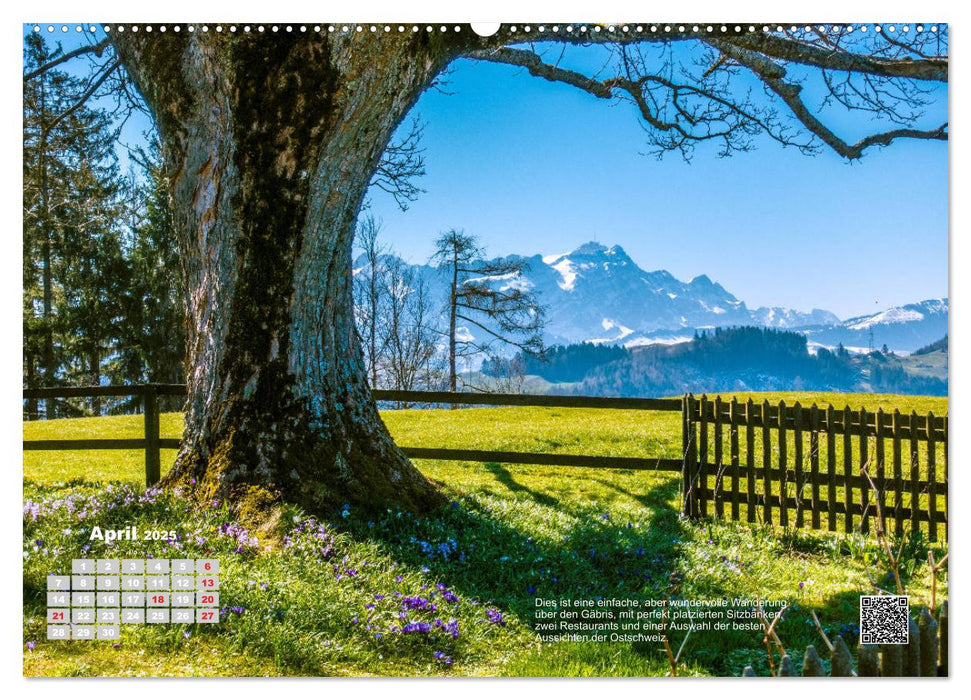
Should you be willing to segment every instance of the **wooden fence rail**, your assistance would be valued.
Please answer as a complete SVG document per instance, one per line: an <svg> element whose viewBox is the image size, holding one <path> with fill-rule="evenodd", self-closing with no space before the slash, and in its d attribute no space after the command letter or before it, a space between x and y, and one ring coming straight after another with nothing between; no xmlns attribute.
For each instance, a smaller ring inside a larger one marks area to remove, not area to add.
<svg viewBox="0 0 971 700"><path fill-rule="evenodd" d="M840 519L846 533L858 527L865 534L878 520L883 531L901 535L906 527L925 530L930 541L936 541L941 531L947 539L947 489L948 427L947 416L911 413L825 408L777 403L687 397L683 397L684 491L683 506L685 514L694 517L729 517L734 520L758 521L786 526L837 530Z"/></svg>
<svg viewBox="0 0 971 700"><path fill-rule="evenodd" d="M27 440L23 442L23 450L84 450L111 449L144 450L146 482L150 487L159 481L161 468L160 449L179 449L180 440L160 438L158 396L186 395L185 385L151 384L137 385L32 389L23 391L24 400L103 396L140 396L144 417L144 439ZM634 398L508 394L484 394L452 392L376 390L371 393L377 401L416 404L519 406L610 409L651 411L680 411L682 402L678 399ZM458 461L490 462L639 470L682 471L682 459L638 457L615 457L565 454L453 449L412 446L400 446L401 451L410 458Z"/></svg>
<svg viewBox="0 0 971 700"><path fill-rule="evenodd" d="M181 396L186 394L186 386L176 384L147 384L25 389L22 394L25 400L44 400L60 398L91 397L140 397L144 418L144 437L133 439L86 439L24 440L23 447L24 451L41 450L98 450L103 449L144 450L145 476L147 485L151 486L158 482L161 476L160 449L178 449L181 443L179 439L160 438L160 416L158 402L160 396Z"/></svg>

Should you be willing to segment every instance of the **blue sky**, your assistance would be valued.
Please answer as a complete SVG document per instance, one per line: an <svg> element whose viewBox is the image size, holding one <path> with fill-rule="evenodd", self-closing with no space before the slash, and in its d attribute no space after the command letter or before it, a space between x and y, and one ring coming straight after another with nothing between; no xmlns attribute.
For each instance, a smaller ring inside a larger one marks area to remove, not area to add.
<svg viewBox="0 0 971 700"><path fill-rule="evenodd" d="M714 146L701 146L689 164L673 153L659 161L651 155L641 126L630 105L599 100L571 87L537 79L516 68L461 59L452 66L443 91L427 90L413 110L426 125L423 141L427 174L418 183L426 192L403 213L385 193L371 192L372 210L383 220L385 240L410 262L426 262L438 232L454 226L478 235L491 254L563 253L589 240L621 245L646 270L664 268L683 280L704 272L751 306L778 305L801 309L826 308L843 317L948 294L948 162L945 142L899 141L889 148L873 150L852 165L828 151L812 158L760 138L755 151L718 159ZM873 128L867 117L829 110L830 122L849 139ZM565 59L572 68L601 66L599 48L574 49ZM946 119L947 94L940 90L925 124L936 126ZM135 119L126 130L126 139L134 141L145 124Z"/></svg>
<svg viewBox="0 0 971 700"><path fill-rule="evenodd" d="M445 93L428 91L413 110L427 123L424 138L427 173L420 184L427 192L403 214L383 192L372 193L373 211L383 220L386 239L413 262L424 261L439 230L454 226L480 236L491 254L565 252L590 239L621 246L646 270L664 268L683 280L705 272L751 306L779 305L802 309L827 308L842 317L947 294L947 143L906 140L868 153L852 165L828 151L812 158L760 138L756 151L718 159L714 147L700 147L689 165L674 153L659 161L649 154L644 134L631 106L599 100L570 87L537 79L513 67L464 60L454 64ZM835 121L853 136L869 124L834 113ZM933 111L946 114L946 93Z"/></svg>

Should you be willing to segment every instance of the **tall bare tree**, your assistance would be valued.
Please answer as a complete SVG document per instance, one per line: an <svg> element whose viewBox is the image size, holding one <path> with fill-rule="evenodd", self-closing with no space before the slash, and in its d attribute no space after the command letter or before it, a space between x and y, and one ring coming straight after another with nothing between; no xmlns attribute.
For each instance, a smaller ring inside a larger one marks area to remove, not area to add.
<svg viewBox="0 0 971 700"><path fill-rule="evenodd" d="M462 355L487 353L495 344L510 345L526 353L537 354L542 352L543 309L530 291L515 283L515 279L528 270L527 264L521 259L506 259L484 260L484 251L475 236L451 228L439 237L432 260L448 279L447 313L448 319L448 382L450 391L457 391L457 360Z"/></svg>
<svg viewBox="0 0 971 700"><path fill-rule="evenodd" d="M425 278L399 258L391 257L385 268L385 279L388 302L384 325L386 329L386 366L391 388L398 390L414 390L419 388L423 378L427 381L437 349L437 342L440 335L435 326L434 307Z"/></svg>
<svg viewBox="0 0 971 700"><path fill-rule="evenodd" d="M684 25L560 25L502 27L493 37L479 37L467 27L413 31L279 31L110 32L114 54L137 85L159 124L181 245L189 327L189 390L183 448L166 485L184 484L200 496L262 494L318 505L354 500L366 503L395 502L414 509L440 503L443 498L397 449L379 417L367 385L351 304L351 242L362 200L396 128L421 94L452 61L463 56L520 67L533 76L570 85L603 100L625 100L634 105L654 148L688 154L696 143L715 140L725 154L749 148L758 134L811 153L826 148L850 160L903 139L945 140L948 124L928 124L914 115L948 77L946 29L862 32L843 26L786 28ZM556 44L599 45L611 55L597 74L586 74L558 64ZM841 136L835 124L846 109L875 115L871 131L857 140ZM804 95L803 85L821 85L835 109L823 109Z"/></svg>
<svg viewBox="0 0 971 700"><path fill-rule="evenodd" d="M387 308L386 264L388 251L379 240L381 225L371 213L365 213L359 222L356 243L361 252L358 262L362 265L354 276L354 301L357 325L362 341L363 357L370 387L378 389L386 345L382 319Z"/></svg>

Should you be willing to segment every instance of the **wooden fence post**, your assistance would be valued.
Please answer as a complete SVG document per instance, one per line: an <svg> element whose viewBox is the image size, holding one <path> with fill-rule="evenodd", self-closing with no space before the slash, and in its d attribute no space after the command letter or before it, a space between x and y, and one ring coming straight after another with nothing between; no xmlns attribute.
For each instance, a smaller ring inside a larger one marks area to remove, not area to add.
<svg viewBox="0 0 971 700"><path fill-rule="evenodd" d="M909 627L909 640L907 645L902 645L903 653L903 664L902 675L906 677L917 677L921 675L921 653L920 649L921 645L920 632L918 625L913 619L909 619L908 623Z"/></svg>
<svg viewBox="0 0 971 700"><path fill-rule="evenodd" d="M739 434L738 425L739 421L738 404L737 398L733 397L730 406L730 443L731 477L732 490L731 501L731 509L732 519L736 521L740 519L739 496L740 484L739 471L740 467Z"/></svg>
<svg viewBox="0 0 971 700"><path fill-rule="evenodd" d="M803 458L802 407L800 402L796 401L793 407L794 415L794 430L793 434L794 452L795 501L796 513L795 527L799 528L804 527L804 511L803 494L805 483L803 467Z"/></svg>
<svg viewBox="0 0 971 700"><path fill-rule="evenodd" d="M756 489L755 444L755 434L754 425L755 405L753 399L749 398L746 404L746 514L747 522L752 523L756 522L757 518L756 508L757 504Z"/></svg>
<svg viewBox="0 0 971 700"><path fill-rule="evenodd" d="M807 646L804 656L802 671L804 677L825 677L826 673L821 659L813 644Z"/></svg>
<svg viewBox="0 0 971 700"><path fill-rule="evenodd" d="M936 473L936 446L934 428L934 412L928 412L927 417L927 481L928 503L928 540L934 543L937 539L937 496Z"/></svg>
<svg viewBox="0 0 971 700"><path fill-rule="evenodd" d="M690 394L685 394L682 399L682 516L691 517L691 491L690 487L691 479L691 461L690 457L693 446L690 439L691 420L690 413Z"/></svg>
<svg viewBox="0 0 971 700"><path fill-rule="evenodd" d="M879 664L879 646L868 644L864 644L859 647L858 660L858 676L865 677L877 677L880 675Z"/></svg>
<svg viewBox="0 0 971 700"><path fill-rule="evenodd" d="M852 435L851 430L852 410L847 404L842 412L843 448L844 500L844 529L847 534L853 533L853 511L854 503L852 481L854 477L852 461Z"/></svg>
<svg viewBox="0 0 971 700"><path fill-rule="evenodd" d="M899 677L903 675L903 668L904 646L895 644L886 644L881 646L881 654L880 675L883 677Z"/></svg>
<svg viewBox="0 0 971 700"><path fill-rule="evenodd" d="M145 467L146 485L150 487L155 485L160 479L160 448L159 444L160 430L160 421L158 401L158 387L154 384L146 384L142 391L144 414L145 451Z"/></svg>
<svg viewBox="0 0 971 700"><path fill-rule="evenodd" d="M786 426L787 408L784 400L779 402L778 411L778 436L779 468L779 485L778 489L779 497L779 526L788 527L788 505L787 501L788 487L787 473L788 467L788 446Z"/></svg>
<svg viewBox="0 0 971 700"><path fill-rule="evenodd" d="M938 675L948 677L948 665L949 660L948 653L948 600L943 600L938 618L939 630L939 660Z"/></svg>
<svg viewBox="0 0 971 700"><path fill-rule="evenodd" d="M869 487L869 481L862 471L866 467L866 474L872 478L873 471L869 464L868 443L868 415L864 406L859 410L860 422L859 445L859 466L860 494L861 514L860 527L861 533L865 535L869 533L869 521L870 517L869 506L870 502Z"/></svg>
<svg viewBox="0 0 971 700"><path fill-rule="evenodd" d="M921 640L920 676L937 676L938 671L939 639L938 635L939 629L938 623L931 615L926 608L920 610L918 624Z"/></svg>
<svg viewBox="0 0 971 700"><path fill-rule="evenodd" d="M708 495L707 491L708 477L709 448L708 433L708 408L709 402L707 395L703 394L700 399L700 411L698 449L698 461L697 474L694 478L697 485L696 499L700 517L707 517Z"/></svg>
<svg viewBox="0 0 971 700"><path fill-rule="evenodd" d="M920 480L919 438L918 423L918 415L915 411L911 411L910 418L909 445L910 449L910 478L911 482L910 497L911 528L913 532L917 532L920 526L920 497L921 493Z"/></svg>
<svg viewBox="0 0 971 700"><path fill-rule="evenodd" d="M772 505L771 455L770 420L770 402L766 399L762 402L761 423L762 430L763 482L763 523L772 524Z"/></svg>
<svg viewBox="0 0 971 700"><path fill-rule="evenodd" d="M831 653L831 677L849 677L854 675L852 667L852 657L846 644L841 636L837 636Z"/></svg>

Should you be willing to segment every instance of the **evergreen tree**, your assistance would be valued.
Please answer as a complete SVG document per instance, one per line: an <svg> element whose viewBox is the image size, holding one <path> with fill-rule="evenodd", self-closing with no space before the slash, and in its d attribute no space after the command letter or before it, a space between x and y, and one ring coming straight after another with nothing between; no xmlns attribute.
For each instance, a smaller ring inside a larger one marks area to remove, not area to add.
<svg viewBox="0 0 971 700"><path fill-rule="evenodd" d="M117 373L127 381L157 383L182 383L186 381L184 365L186 336L185 321L185 303L180 272L180 259L171 212L167 178L164 172L157 140L153 140L148 150L137 153L136 158L142 169L141 178L132 177L130 187L130 228L127 256L132 275L131 283L125 295L125 324L118 352Z"/></svg>
<svg viewBox="0 0 971 700"><path fill-rule="evenodd" d="M102 383L106 361L117 338L121 319L120 297L128 282L121 232L118 223L120 210L118 166L114 150L116 134L107 112L83 104L85 82L52 68L24 81L24 347L24 384L29 387L70 383ZM39 35L30 35L25 42L25 68L27 72L60 56L61 48L51 50ZM56 410L45 406L47 416L81 411L79 405L61 401ZM36 405L26 407L29 416L38 414ZM100 411L100 402L95 398L91 409Z"/></svg>

